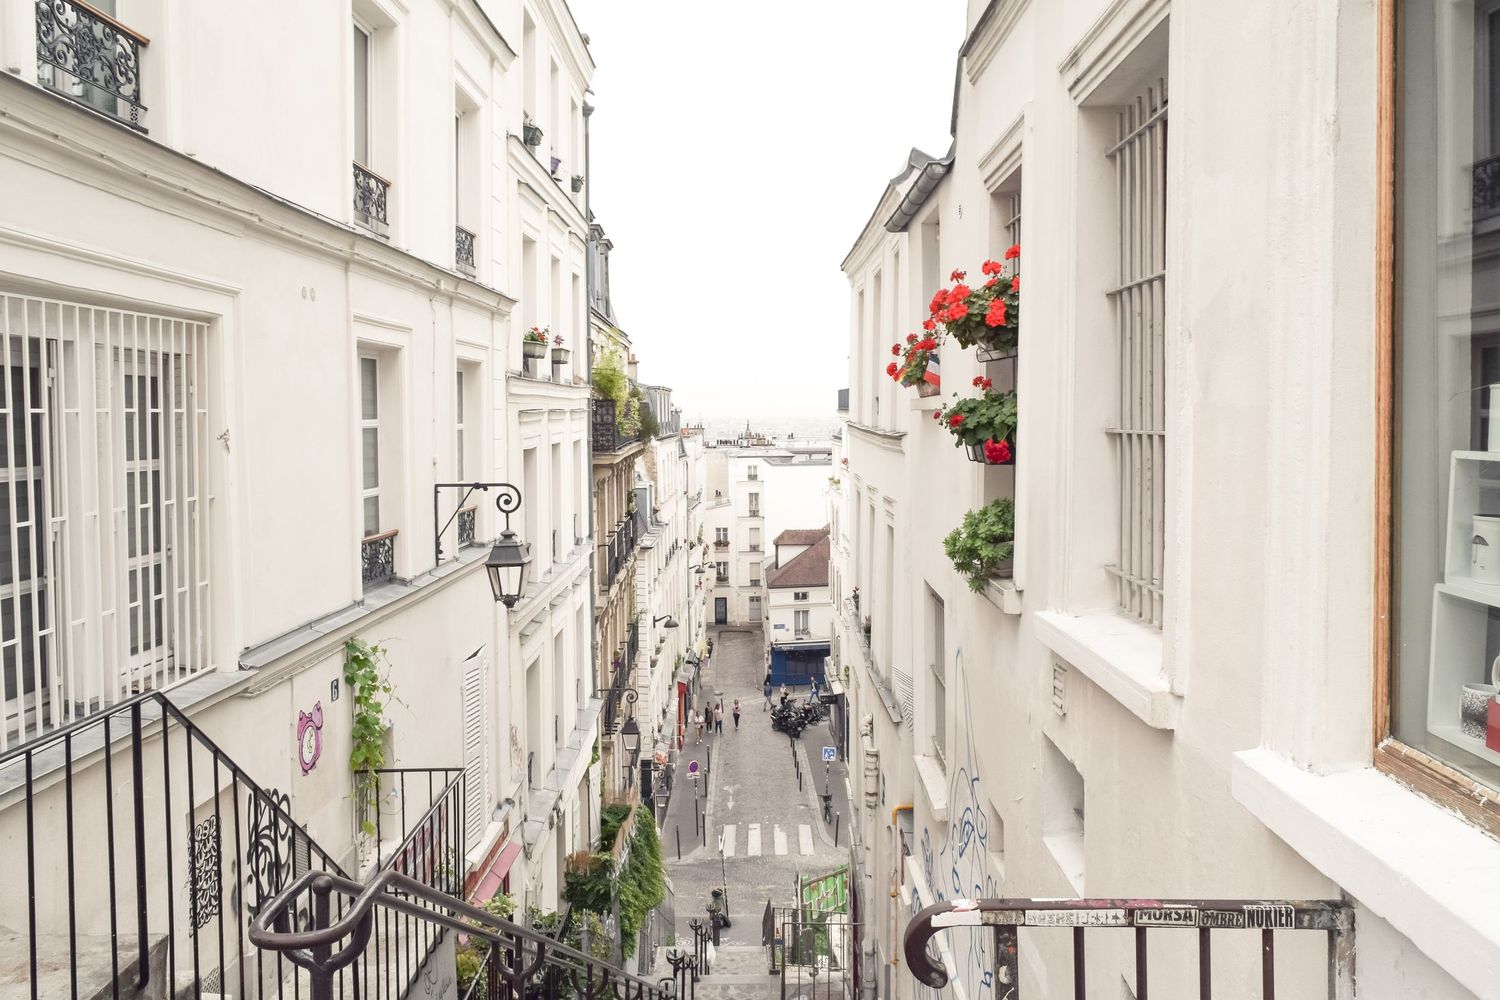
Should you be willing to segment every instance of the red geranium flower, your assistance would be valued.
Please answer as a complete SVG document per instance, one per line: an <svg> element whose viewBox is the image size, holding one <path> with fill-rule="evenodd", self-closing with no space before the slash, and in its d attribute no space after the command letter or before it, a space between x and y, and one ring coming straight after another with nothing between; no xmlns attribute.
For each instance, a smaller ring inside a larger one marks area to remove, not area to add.
<svg viewBox="0 0 1500 1000"><path fill-rule="evenodd" d="M982 266L982 272L986 275L995 275L1000 273L1003 267L1001 263L987 259Z"/></svg>
<svg viewBox="0 0 1500 1000"><path fill-rule="evenodd" d="M964 280L966 276L966 272L962 270L956 269L950 273L950 280L954 282L960 282Z"/></svg>
<svg viewBox="0 0 1500 1000"><path fill-rule="evenodd" d="M955 413L948 417L950 427L955 428L959 427L964 421L965 418L963 414L959 413Z"/></svg>
<svg viewBox="0 0 1500 1000"><path fill-rule="evenodd" d="M899 370L898 366L895 362L891 362L886 368L886 372L891 378L896 378Z"/></svg>
<svg viewBox="0 0 1500 1000"><path fill-rule="evenodd" d="M948 309L945 317L947 322L952 323L965 317L968 312L968 307L961 302L953 305Z"/></svg>
<svg viewBox="0 0 1500 1000"><path fill-rule="evenodd" d="M972 382L972 386L986 390L990 389L992 385L992 380L982 375L974 378Z"/></svg>
<svg viewBox="0 0 1500 1000"><path fill-rule="evenodd" d="M1006 250L1004 256L1006 260L1014 259L1020 257L1020 248L1018 244L1012 246Z"/></svg>
<svg viewBox="0 0 1500 1000"><path fill-rule="evenodd" d="M1006 305L1002 299L997 298L992 301L985 317L985 324L992 327L1004 326L1006 322Z"/></svg>
<svg viewBox="0 0 1500 1000"><path fill-rule="evenodd" d="M947 302L947 291L939 289L935 294L930 303L929 308L930 312L934 314L938 313L943 309Z"/></svg>
<svg viewBox="0 0 1500 1000"><path fill-rule="evenodd" d="M963 284L958 284L948 293L947 300L948 304L951 305L965 301L971 293L971 289L967 286Z"/></svg>
<svg viewBox="0 0 1500 1000"><path fill-rule="evenodd" d="M1015 292L1019 292L1020 280L1018 275L1012 278L1011 290Z"/></svg>
<svg viewBox="0 0 1500 1000"><path fill-rule="evenodd" d="M943 417L941 411L934 411L933 416L933 420L939 420Z"/></svg>
<svg viewBox="0 0 1500 1000"><path fill-rule="evenodd" d="M918 339L915 334L909 334L906 339L907 344L912 344L916 343Z"/></svg>
<svg viewBox="0 0 1500 1000"><path fill-rule="evenodd" d="M923 329L929 332L935 331L937 323L934 319L929 318L923 321L922 325Z"/></svg>
<svg viewBox="0 0 1500 1000"><path fill-rule="evenodd" d="M1001 441L997 442L993 439L988 439L983 446L985 458L990 464L1000 464L1010 460L1012 456L1012 449L1007 441Z"/></svg>
<svg viewBox="0 0 1500 1000"><path fill-rule="evenodd" d="M901 353L901 348L899 344L893 344L891 350L892 355L899 356Z"/></svg>
<svg viewBox="0 0 1500 1000"><path fill-rule="evenodd" d="M915 345L915 349L921 351L934 351L938 346L934 338L929 337L922 340Z"/></svg>

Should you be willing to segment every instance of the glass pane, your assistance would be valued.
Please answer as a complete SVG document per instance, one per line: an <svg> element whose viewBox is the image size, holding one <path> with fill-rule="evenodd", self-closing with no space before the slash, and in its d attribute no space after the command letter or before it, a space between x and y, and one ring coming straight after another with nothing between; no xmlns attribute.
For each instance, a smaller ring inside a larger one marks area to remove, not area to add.
<svg viewBox="0 0 1500 1000"><path fill-rule="evenodd" d="M460 427L456 433L456 453L457 457L456 466L456 478L461 481L463 480L465 475L464 466L464 430Z"/></svg>
<svg viewBox="0 0 1500 1000"><path fill-rule="evenodd" d="M41 453L41 413L34 412L30 416L31 439L28 446L27 434L28 420L27 407L37 411L43 408L39 373L36 368L12 363L8 370L8 377L0 381L0 405L5 411L0 417L0 464L22 467L41 465L43 457ZM28 349L33 358L39 350L37 341L32 341ZM19 350L21 342L19 338L12 338L14 348Z"/></svg>
<svg viewBox="0 0 1500 1000"><path fill-rule="evenodd" d="M135 654L164 645L163 627L162 567L158 562L129 572L129 610L130 652Z"/></svg>
<svg viewBox="0 0 1500 1000"><path fill-rule="evenodd" d="M370 357L362 357L360 361L361 379L361 418L365 420L373 420L378 419L378 365L377 359Z"/></svg>
<svg viewBox="0 0 1500 1000"><path fill-rule="evenodd" d="M162 528L161 478L159 471L151 470L144 472L127 472L126 477L126 494L127 550L131 557L160 553L165 545Z"/></svg>
<svg viewBox="0 0 1500 1000"><path fill-rule="evenodd" d="M379 472L379 453L378 430L374 428L364 428L362 434L363 488L368 489L376 488L380 485Z"/></svg>
<svg viewBox="0 0 1500 1000"><path fill-rule="evenodd" d="M39 623L32 619L37 606L45 616L45 601L38 602L32 593L24 593L18 596L0 599L0 637L3 641L3 667L5 695L12 698L20 693L30 693L35 690L38 672L44 687L48 684L46 648L43 642L33 642L33 636L38 629L45 626L45 621Z"/></svg>
<svg viewBox="0 0 1500 1000"><path fill-rule="evenodd" d="M39 536L39 525L26 525L31 507L30 500L33 495L40 501L42 485L40 480L20 479L14 483L15 499L14 515L11 506L11 484L0 482L0 584L10 584L19 580L23 581L45 576L46 545L34 546L33 541ZM11 535L13 523L16 527L16 542L13 550ZM33 557L37 562L34 574L32 564Z"/></svg>
<svg viewBox="0 0 1500 1000"><path fill-rule="evenodd" d="M462 370L456 371L456 419L459 424L464 423L465 406L464 399L464 374Z"/></svg>
<svg viewBox="0 0 1500 1000"><path fill-rule="evenodd" d="M370 47L368 34L356 25L353 29L353 102L354 134L355 143L354 156L357 162L369 166L368 122L369 116L369 63Z"/></svg>
<svg viewBox="0 0 1500 1000"><path fill-rule="evenodd" d="M379 533L379 497L365 497L363 502L364 516L364 536L367 537Z"/></svg>
<svg viewBox="0 0 1500 1000"><path fill-rule="evenodd" d="M1394 579L1392 732L1397 738L1486 783L1500 787L1500 726L1488 727L1488 714L1500 677L1500 340L1500 135L1500 33L1491 2L1409 0L1402 25L1398 275L1397 414Z"/></svg>

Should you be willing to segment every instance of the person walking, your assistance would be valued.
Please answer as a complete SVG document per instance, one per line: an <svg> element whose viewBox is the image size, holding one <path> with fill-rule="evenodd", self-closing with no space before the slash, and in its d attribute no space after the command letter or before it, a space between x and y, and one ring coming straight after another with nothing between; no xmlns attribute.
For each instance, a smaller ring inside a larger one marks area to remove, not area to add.
<svg viewBox="0 0 1500 1000"><path fill-rule="evenodd" d="M699 713L694 713L694 719L696 730L696 743L701 744L702 740L704 723L703 715Z"/></svg>
<svg viewBox="0 0 1500 1000"><path fill-rule="evenodd" d="M763 712L770 710L772 702L772 682L770 673L767 673L763 685L764 704L763 708Z"/></svg>
<svg viewBox="0 0 1500 1000"><path fill-rule="evenodd" d="M732 711L735 731L738 732L740 723L741 709L740 701L737 697L733 702Z"/></svg>
<svg viewBox="0 0 1500 1000"><path fill-rule="evenodd" d="M723 717L724 713L723 709L722 700L716 706L714 712L714 726L716 734L722 735L723 731Z"/></svg>

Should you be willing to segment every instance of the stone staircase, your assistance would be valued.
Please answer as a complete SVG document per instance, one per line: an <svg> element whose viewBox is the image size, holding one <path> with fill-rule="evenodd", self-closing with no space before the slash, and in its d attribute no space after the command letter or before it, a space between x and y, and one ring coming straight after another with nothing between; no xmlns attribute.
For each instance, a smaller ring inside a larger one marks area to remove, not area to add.
<svg viewBox="0 0 1500 1000"><path fill-rule="evenodd" d="M779 1000L781 987L780 977L770 974L766 947L754 945L738 945L724 944L717 949L711 975L698 980L695 993L696 1000Z"/></svg>

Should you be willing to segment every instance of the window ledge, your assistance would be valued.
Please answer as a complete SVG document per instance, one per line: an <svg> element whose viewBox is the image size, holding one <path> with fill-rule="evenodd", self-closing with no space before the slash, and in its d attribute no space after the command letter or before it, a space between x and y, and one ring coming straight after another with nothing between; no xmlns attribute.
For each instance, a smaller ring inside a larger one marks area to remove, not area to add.
<svg viewBox="0 0 1500 1000"><path fill-rule="evenodd" d="M925 397L916 394L913 388L914 395L909 401L909 407L911 412L932 412L942 409L945 404L945 397L940 394L935 396Z"/></svg>
<svg viewBox="0 0 1500 1000"><path fill-rule="evenodd" d="M1035 632L1041 641L1148 725L1158 729L1175 729L1182 699L1171 690L1163 671L1161 633L1111 613L1076 615L1055 611L1035 614Z"/></svg>
<svg viewBox="0 0 1500 1000"><path fill-rule="evenodd" d="M1011 577L1001 578L990 577L981 595L1005 615L1020 615L1022 611L1021 598L1022 592Z"/></svg>
<svg viewBox="0 0 1500 1000"><path fill-rule="evenodd" d="M1045 835L1042 843L1077 896L1084 896L1085 851L1083 834L1079 832Z"/></svg>
<svg viewBox="0 0 1500 1000"><path fill-rule="evenodd" d="M1235 754L1230 785L1235 799L1315 868L1408 939L1450 975L1479 996L1497 997L1494 975L1500 961L1500 843L1369 766L1329 775L1312 774L1272 750L1261 748Z"/></svg>
<svg viewBox="0 0 1500 1000"><path fill-rule="evenodd" d="M922 788L929 802L933 818L938 822L946 822L948 818L947 778L942 763L933 755L914 755L915 770Z"/></svg>

